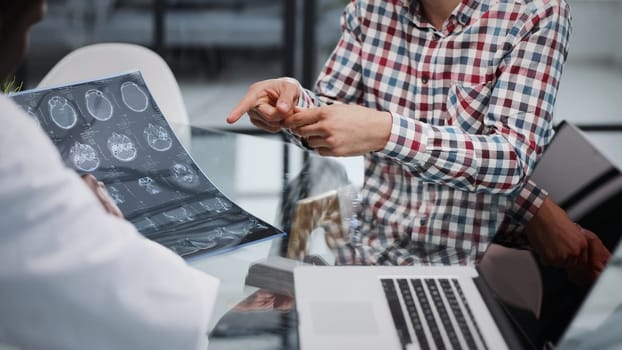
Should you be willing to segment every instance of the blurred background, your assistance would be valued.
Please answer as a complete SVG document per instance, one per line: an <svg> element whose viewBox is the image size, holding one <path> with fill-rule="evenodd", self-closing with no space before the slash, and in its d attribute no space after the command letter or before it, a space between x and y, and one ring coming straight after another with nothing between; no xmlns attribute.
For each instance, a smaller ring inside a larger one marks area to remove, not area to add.
<svg viewBox="0 0 622 350"><path fill-rule="evenodd" d="M307 85L311 85L323 62L329 54L340 34L340 16L347 0L99 0L48 0L48 14L42 22L35 26L31 34L31 46L27 60L20 73L27 87L34 87L45 74L58 60L71 51L86 45L103 42L127 42L143 45L156 51L167 61L181 85L192 122L200 125L225 127L224 118L229 110L243 94L251 82L286 75L309 81ZM247 128L252 124L246 123L237 127Z"/></svg>
<svg viewBox="0 0 622 350"><path fill-rule="evenodd" d="M226 125L224 118L253 81L286 75L296 77L307 87L311 86L322 65L330 53L340 34L339 20L346 0L48 0L48 16L31 32L31 48L26 61L17 74L27 88L34 87L50 68L67 53L85 45L102 42L127 42L140 44L154 49L168 62L178 80L192 125L251 133L256 132L246 118L234 126ZM572 9L574 28L567 62L556 105L555 121L568 120L580 126L601 151L622 168L622 112L619 105L622 100L622 38L618 24L622 14L622 0L568 0ZM264 152L274 155L263 159L245 159L213 172L211 177L230 176L232 170L243 184L240 196L243 205L260 215L263 202L276 200L267 196L280 186L283 148L275 147ZM362 181L360 159L342 160L355 183ZM260 177L251 179L246 175L258 168L265 169ZM248 144L239 144L234 147L252 147L252 141Z"/></svg>

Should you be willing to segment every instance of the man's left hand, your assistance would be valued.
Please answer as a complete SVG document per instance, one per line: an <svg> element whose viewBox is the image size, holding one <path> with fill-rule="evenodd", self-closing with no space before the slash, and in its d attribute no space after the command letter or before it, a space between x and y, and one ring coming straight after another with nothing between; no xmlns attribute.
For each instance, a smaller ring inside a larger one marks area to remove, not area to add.
<svg viewBox="0 0 622 350"><path fill-rule="evenodd" d="M306 138L308 146L317 150L319 154L327 156L356 156L384 148L389 139L392 125L392 117L390 113L375 110L356 105L333 104L325 106L305 109L296 109L296 113L286 118L282 123L283 127L291 129L293 133L301 137Z"/></svg>
<svg viewBox="0 0 622 350"><path fill-rule="evenodd" d="M569 278L574 284L590 286L600 275L604 269L610 257L610 253L596 234L589 230L581 228L588 241L588 251L589 255L588 264L578 264L565 267Z"/></svg>

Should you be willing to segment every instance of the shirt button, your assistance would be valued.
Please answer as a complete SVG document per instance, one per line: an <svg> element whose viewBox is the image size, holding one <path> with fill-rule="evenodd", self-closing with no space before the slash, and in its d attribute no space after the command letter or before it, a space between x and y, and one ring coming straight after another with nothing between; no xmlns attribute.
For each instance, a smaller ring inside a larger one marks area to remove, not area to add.
<svg viewBox="0 0 622 350"><path fill-rule="evenodd" d="M422 82L423 84L427 84L429 80L429 76L428 75L424 75L423 77L422 75Z"/></svg>

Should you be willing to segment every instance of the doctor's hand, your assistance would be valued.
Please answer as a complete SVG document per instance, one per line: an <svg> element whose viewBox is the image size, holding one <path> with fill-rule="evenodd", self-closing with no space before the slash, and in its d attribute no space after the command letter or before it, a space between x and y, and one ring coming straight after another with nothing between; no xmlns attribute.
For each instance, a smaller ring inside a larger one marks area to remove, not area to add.
<svg viewBox="0 0 622 350"><path fill-rule="evenodd" d="M295 134L305 139L308 146L317 150L319 154L326 156L357 156L384 148L389 139L392 125L392 117L390 113L376 110L356 105L335 104L305 109L295 109L296 113L286 118L282 123L283 127L288 128Z"/></svg>
<svg viewBox="0 0 622 350"><path fill-rule="evenodd" d="M86 174L82 175L82 179L97 198L102 205L106 212L112 215L120 218L124 218L122 213L110 196L103 183L103 182L97 180L92 174Z"/></svg>
<svg viewBox="0 0 622 350"><path fill-rule="evenodd" d="M231 124L235 123L246 113L248 113L251 123L257 127L270 132L279 132L282 127L282 120L294 113L294 107L297 105L300 93L299 85L292 79L288 78L280 78L276 79L266 80L255 83L250 86L247 93L238 104L230 113L226 120Z"/></svg>

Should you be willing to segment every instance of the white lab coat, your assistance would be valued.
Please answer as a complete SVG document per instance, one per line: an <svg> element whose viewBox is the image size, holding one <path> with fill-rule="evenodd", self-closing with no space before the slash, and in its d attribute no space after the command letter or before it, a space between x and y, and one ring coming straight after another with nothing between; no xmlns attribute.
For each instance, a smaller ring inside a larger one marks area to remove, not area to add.
<svg viewBox="0 0 622 350"><path fill-rule="evenodd" d="M116 349L164 349L168 350L205 349L207 345L207 330L217 290L218 280L190 267L178 256L166 248L142 237L131 224L106 214L97 200L73 171L65 168L53 144L33 120L5 96L0 96L0 343L12 344L23 349Z"/></svg>

